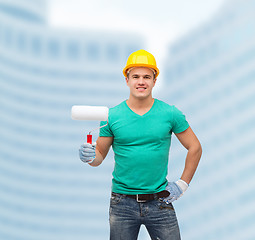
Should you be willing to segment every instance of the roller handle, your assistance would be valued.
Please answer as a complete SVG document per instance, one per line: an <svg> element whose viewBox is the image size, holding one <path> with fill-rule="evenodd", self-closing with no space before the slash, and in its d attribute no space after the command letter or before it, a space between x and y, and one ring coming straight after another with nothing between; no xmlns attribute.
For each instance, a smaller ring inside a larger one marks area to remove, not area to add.
<svg viewBox="0 0 255 240"><path fill-rule="evenodd" d="M87 143L92 144L92 136L93 135L89 134L87 136Z"/></svg>

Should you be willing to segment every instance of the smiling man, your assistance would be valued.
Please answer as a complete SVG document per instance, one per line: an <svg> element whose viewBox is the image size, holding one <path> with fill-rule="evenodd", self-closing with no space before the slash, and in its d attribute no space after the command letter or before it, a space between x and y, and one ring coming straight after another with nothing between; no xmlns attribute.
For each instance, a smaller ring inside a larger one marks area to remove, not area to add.
<svg viewBox="0 0 255 240"><path fill-rule="evenodd" d="M99 166L106 156L111 145L114 152L115 164L112 182L112 192L110 204L110 240L135 240L138 236L140 226L144 224L152 239L171 240L180 240L180 233L174 208L172 202L180 198L187 189L197 168L202 152L201 145L182 112L175 107L152 97L152 90L156 83L159 73L154 56L145 50L140 50L131 54L123 71L130 93L129 98L113 108L109 110L108 126L102 127L96 145L84 144L80 147L80 159L92 166ZM167 176L169 152L172 132L176 135L180 142L188 151L183 172L179 180L175 182L168 182ZM101 122L102 126L106 122Z"/></svg>

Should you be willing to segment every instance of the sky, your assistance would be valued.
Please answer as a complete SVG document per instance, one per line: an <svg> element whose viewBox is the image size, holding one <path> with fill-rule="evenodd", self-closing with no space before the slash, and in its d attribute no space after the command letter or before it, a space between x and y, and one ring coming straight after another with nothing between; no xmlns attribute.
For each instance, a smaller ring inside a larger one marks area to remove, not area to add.
<svg viewBox="0 0 255 240"><path fill-rule="evenodd" d="M51 0L48 1L49 7L49 24L59 27L66 27L99 30L114 30L122 32L138 32L143 34L148 42L148 50L154 52L161 52L158 54L163 55L164 49L166 44L176 41L180 37L186 34L187 32L209 20L220 8L226 0L156 0L130 0L128 1L118 0Z"/></svg>
<svg viewBox="0 0 255 240"><path fill-rule="evenodd" d="M165 58L167 47L189 32L210 20L220 9L225 2L230 0L151 0L130 0L128 1L120 0L48 0L49 13L48 20L50 25L61 28L70 28L96 30L108 30L126 33L138 33L144 36L145 40L148 44L146 50L152 53L157 60L158 66L162 66Z"/></svg>

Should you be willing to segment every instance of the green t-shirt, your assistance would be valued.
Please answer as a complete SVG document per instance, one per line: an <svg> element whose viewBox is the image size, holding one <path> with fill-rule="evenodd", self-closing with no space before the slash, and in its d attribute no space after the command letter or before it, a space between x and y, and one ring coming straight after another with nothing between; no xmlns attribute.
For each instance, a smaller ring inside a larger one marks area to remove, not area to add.
<svg viewBox="0 0 255 240"><path fill-rule="evenodd" d="M172 132L177 133L185 131L189 126L183 114L175 106L171 106L159 100L155 99L152 107L148 112L141 116L137 114L130 109L125 101L118 105L109 109L108 125L100 129L99 136L106 137L113 137L113 142L112 146L115 156L115 165L113 173L112 188L113 192L124 194L136 194L155 193L164 190L167 184L168 158ZM107 124L103 120L100 125Z"/></svg>

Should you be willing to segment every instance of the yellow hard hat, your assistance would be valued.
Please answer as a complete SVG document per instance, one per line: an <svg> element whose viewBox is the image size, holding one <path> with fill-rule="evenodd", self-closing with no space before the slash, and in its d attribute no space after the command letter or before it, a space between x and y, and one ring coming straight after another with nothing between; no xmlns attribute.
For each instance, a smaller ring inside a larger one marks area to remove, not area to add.
<svg viewBox="0 0 255 240"><path fill-rule="evenodd" d="M127 61L127 63L123 71L124 76L127 77L128 68L129 69L135 67L147 67L153 69L155 72L155 79L159 74L159 69L157 68L156 61L153 55L150 53L144 50L139 50L137 51L132 53L129 57Z"/></svg>

